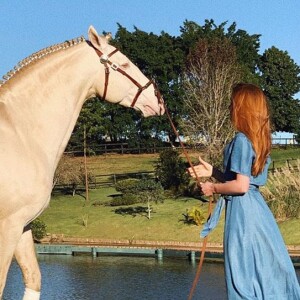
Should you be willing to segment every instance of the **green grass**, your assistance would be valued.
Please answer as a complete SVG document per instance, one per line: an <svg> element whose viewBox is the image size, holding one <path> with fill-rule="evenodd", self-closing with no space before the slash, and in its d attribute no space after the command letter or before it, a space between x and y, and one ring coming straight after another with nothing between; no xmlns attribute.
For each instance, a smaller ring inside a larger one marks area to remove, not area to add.
<svg viewBox="0 0 300 300"><path fill-rule="evenodd" d="M47 225L47 232L54 234L62 234L69 237L81 237L105 239L146 240L155 241L171 241L194 242L200 241L199 234L201 226L183 224L183 214L186 210L195 206L201 208L207 218L207 204L203 204L198 200L187 198L169 199L162 203L157 204L153 203L153 212L150 220L144 215L135 216L115 214L116 207L104 206L105 205L95 206L91 204L96 201L104 203L109 201L111 195L117 194L113 188L103 188L90 191L90 203L85 204L85 199L81 196L53 196L49 206L46 211L42 214L41 218ZM279 224L281 230L284 238L287 244L300 245L300 234L298 229L300 225L300 219L292 219ZM222 242L224 221L224 213L217 227L209 236L209 242ZM83 219L87 219L87 226L84 226Z"/></svg>
<svg viewBox="0 0 300 300"><path fill-rule="evenodd" d="M111 239L130 239L180 241L199 241L199 227L186 225L181 221L183 218L182 214L189 208L199 204L198 200L184 198L173 200L167 200L163 203L153 204L152 218L149 221L144 214L135 216L115 214L116 207L104 206L105 205L95 206L91 205L94 201L108 202L110 198L109 196L117 193L113 188L103 188L90 192L90 203L85 205L85 199L80 196L54 196L51 201L50 205L42 215L41 218L47 225L47 229L48 233L63 234L66 236ZM83 224L83 219L88 216L87 228ZM142 204L137 204L140 206L146 206Z"/></svg>
<svg viewBox="0 0 300 300"><path fill-rule="evenodd" d="M159 158L159 154L157 153L155 154L123 154L125 155L114 154L94 156L88 157L87 161L89 170L96 174L106 175L107 174L119 174L137 172L148 172L154 171L156 163L157 163ZM287 148L276 148L272 149L271 155L272 159L275 163L275 167L281 167L285 164L287 159L300 159L300 147L289 147ZM197 161L198 156L202 154L193 152L190 154L192 161ZM75 158L73 159L83 161L83 158ZM186 159L182 156L185 161Z"/></svg>
<svg viewBox="0 0 300 300"><path fill-rule="evenodd" d="M149 154L135 155L125 154L123 155L111 154L109 155L105 155L88 157L87 161L89 170L96 174L106 175L107 174L118 174L138 172L149 172L154 171L157 162L160 154ZM83 159L81 158L75 158L78 159Z"/></svg>
<svg viewBox="0 0 300 300"><path fill-rule="evenodd" d="M62 196L54 195L47 210L43 213L41 217L47 225L49 233L58 234L64 234L65 236L98 238L109 239L133 239L167 241L199 241L199 234L201 227L193 225L186 225L181 221L186 210L195 206L199 207L202 203L197 200L184 198L176 199L168 199L162 204L153 204L154 211L152 215L152 219L148 220L145 216L138 215L134 217L129 215L121 215L114 212L117 207L101 206L91 206L94 201L108 202L111 196L117 192L112 188L103 188L96 190L90 190L90 203L85 205L85 199L81 196ZM126 155L121 155L112 154L108 155L88 157L88 168L98 174L120 174L125 173L153 171L155 166L160 154ZM280 229L287 244L291 244L300 245L299 219L292 219L279 224ZM272 149L271 155L277 166L284 166L286 159L300 159L300 148L281 148L279 149ZM210 234L209 242L222 242L223 232L224 216L222 217L219 224L215 230ZM192 153L191 156L195 161L200 153ZM206 215L207 212L207 205L200 206ZM77 160L84 160L81 158L73 158ZM87 221L87 226L84 226L84 221Z"/></svg>

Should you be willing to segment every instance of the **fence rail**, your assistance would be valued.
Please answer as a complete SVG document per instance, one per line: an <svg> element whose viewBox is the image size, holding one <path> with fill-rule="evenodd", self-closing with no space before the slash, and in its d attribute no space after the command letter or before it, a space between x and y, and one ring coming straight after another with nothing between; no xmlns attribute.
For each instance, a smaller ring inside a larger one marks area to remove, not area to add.
<svg viewBox="0 0 300 300"><path fill-rule="evenodd" d="M94 181L89 182L89 188L96 188L114 186L116 185L117 181L130 178L135 178L140 179L147 178L155 178L155 171L150 171L146 172L144 171L142 172L136 172L116 174L112 173L113 174L94 174ZM298 159L291 158L285 160L286 165L291 171L296 172L300 172L299 167L297 163ZM283 168L277 166L282 165L282 161L273 161L268 171L274 173L276 170L280 172ZM62 185L56 184L53 190L61 190L69 188L71 189L73 185ZM83 184L79 185L75 189L80 190L85 188Z"/></svg>
<svg viewBox="0 0 300 300"><path fill-rule="evenodd" d="M109 143L105 144L89 145L87 148L87 155L99 155L115 153L118 154L131 154L154 153L158 153L164 150L172 148L176 149L181 150L181 148L178 142L173 144L163 145L157 145L154 143L151 145L141 145L133 147L126 143ZM300 145L295 138L272 138L272 147L276 148L277 147L287 147L291 146L295 147L299 147ZM81 146L75 147L71 150L64 153L68 154L72 154L76 156L82 156L84 151L82 145ZM205 149L205 145L200 144L196 146L184 145L189 150L195 150L197 151Z"/></svg>
<svg viewBox="0 0 300 300"><path fill-rule="evenodd" d="M118 180L119 181L124 179L133 178L141 179L148 178L153 178L155 177L155 173L154 171L144 172L146 171L142 172L134 172L130 173L114 174L96 174L92 177L94 177L94 181L89 182L89 187L92 188L97 188L104 187L115 186ZM68 189L68 188L72 189L73 185L61 184L57 184L54 186L54 190L61 190ZM79 190L83 189L86 187L82 184L76 186L76 189Z"/></svg>

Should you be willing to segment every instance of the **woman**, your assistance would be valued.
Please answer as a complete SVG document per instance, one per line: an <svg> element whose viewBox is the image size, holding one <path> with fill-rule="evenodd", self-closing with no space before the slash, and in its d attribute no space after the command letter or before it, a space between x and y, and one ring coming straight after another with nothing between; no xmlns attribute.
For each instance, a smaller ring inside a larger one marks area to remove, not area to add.
<svg viewBox="0 0 300 300"><path fill-rule="evenodd" d="M207 177L214 176L220 183L205 182L201 184L203 194L209 196L215 193L222 195L216 206L213 214L204 227L201 236L205 236L215 227L225 203L226 207L224 238L224 251L225 271L228 300L286 300L300 300L300 289L294 268L275 220L272 214L259 191L259 187L266 183L268 168L270 161L271 138L269 114L266 98L264 94L257 86L250 84L238 84L233 90L230 110L232 123L237 132L234 138L226 147L224 151L224 173L215 169L208 163L199 158L200 164L194 167L198 177ZM191 168L189 168L190 174L195 177Z"/></svg>

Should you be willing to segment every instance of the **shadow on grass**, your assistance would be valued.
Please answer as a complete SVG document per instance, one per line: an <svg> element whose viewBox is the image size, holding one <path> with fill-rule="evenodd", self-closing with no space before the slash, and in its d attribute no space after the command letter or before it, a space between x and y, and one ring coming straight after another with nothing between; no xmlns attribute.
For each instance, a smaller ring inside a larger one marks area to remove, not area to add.
<svg viewBox="0 0 300 300"><path fill-rule="evenodd" d="M134 207L122 207L114 210L115 213L123 216L128 215L133 216L131 217L142 216L148 218L148 208L143 206L138 206ZM151 211L151 214L155 212Z"/></svg>

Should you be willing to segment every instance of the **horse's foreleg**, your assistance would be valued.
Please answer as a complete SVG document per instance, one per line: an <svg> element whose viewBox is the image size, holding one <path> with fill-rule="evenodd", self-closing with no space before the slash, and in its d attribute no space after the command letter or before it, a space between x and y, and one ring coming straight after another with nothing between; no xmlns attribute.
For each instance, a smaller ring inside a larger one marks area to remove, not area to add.
<svg viewBox="0 0 300 300"><path fill-rule="evenodd" d="M3 291L5 286L7 275L16 246L20 237L22 233L22 227L17 226L10 220L1 220L0 223L0 300L3 296Z"/></svg>
<svg viewBox="0 0 300 300"><path fill-rule="evenodd" d="M22 271L25 287L25 291L24 295L23 300L36 300L40 299L41 279L41 275L39 267L36 256L34 244L31 230L27 230L23 232L23 233L19 241L15 251L15 257Z"/></svg>

